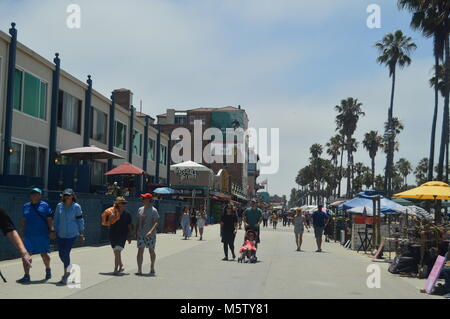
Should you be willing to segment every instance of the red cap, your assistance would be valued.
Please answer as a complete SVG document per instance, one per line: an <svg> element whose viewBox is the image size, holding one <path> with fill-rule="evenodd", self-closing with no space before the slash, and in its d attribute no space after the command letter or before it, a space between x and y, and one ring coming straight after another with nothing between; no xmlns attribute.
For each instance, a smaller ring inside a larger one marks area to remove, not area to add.
<svg viewBox="0 0 450 319"><path fill-rule="evenodd" d="M153 195L149 193L147 193L139 195L143 198L150 199L148 200L153 200Z"/></svg>

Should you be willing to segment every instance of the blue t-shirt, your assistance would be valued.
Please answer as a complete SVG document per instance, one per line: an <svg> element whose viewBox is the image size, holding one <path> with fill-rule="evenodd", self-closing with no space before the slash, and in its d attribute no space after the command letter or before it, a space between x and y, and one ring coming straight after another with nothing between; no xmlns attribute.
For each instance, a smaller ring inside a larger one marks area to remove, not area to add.
<svg viewBox="0 0 450 319"><path fill-rule="evenodd" d="M321 211L317 211L312 214L313 224L314 227L325 227L325 224L327 220L329 217L325 212Z"/></svg>
<svg viewBox="0 0 450 319"><path fill-rule="evenodd" d="M24 204L23 209L23 217L25 220L25 231L24 236L27 237L44 236L48 236L49 230L48 225L47 218L52 216L52 211L49 205L45 201L41 201L35 205L30 202Z"/></svg>

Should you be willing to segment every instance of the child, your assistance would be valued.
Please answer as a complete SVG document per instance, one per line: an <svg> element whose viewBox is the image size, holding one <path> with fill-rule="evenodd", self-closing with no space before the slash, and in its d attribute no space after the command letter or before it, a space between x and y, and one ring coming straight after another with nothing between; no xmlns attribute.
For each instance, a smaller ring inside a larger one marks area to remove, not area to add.
<svg viewBox="0 0 450 319"><path fill-rule="evenodd" d="M255 248L256 242L256 235L254 231L248 231L244 245L240 248L240 252L242 255L242 257L246 257L249 259L245 262L249 262L249 260L253 260L255 259L256 247Z"/></svg>

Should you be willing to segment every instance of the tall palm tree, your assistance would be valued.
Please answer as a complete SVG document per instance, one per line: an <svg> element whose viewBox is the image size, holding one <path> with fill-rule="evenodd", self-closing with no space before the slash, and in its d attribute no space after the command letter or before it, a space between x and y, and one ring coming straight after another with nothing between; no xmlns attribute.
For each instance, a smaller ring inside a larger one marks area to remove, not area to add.
<svg viewBox="0 0 450 319"><path fill-rule="evenodd" d="M412 38L405 36L401 30L398 30L394 33L389 33L385 35L383 39L375 44L380 54L377 60L377 62L388 67L389 71L389 75L392 79L392 84L390 105L388 115L389 129L392 129L392 123L395 91L396 75L397 66L401 69L411 64L411 59L409 55L417 48L416 44L412 42ZM389 150L386 163L386 174L385 181L388 198L391 192L390 179L392 174L393 154L392 148L393 144L392 138L389 138L388 148Z"/></svg>
<svg viewBox="0 0 450 319"><path fill-rule="evenodd" d="M409 10L412 14L411 27L415 30L421 30L424 36L428 38L433 36L433 48L435 60L435 80L438 76L440 62L444 56L444 51L446 34L445 29L442 23L438 23L442 20L440 17L445 16L444 10L447 0L398 0L398 4L399 8ZM435 101L432 124L429 161L428 174L428 180L433 180L433 172L435 149L435 140L437 120L439 100L438 86L435 86Z"/></svg>
<svg viewBox="0 0 450 319"><path fill-rule="evenodd" d="M336 118L337 130L341 130L346 139L347 153L347 196L351 196L352 191L351 184L351 167L353 166L352 153L353 151L351 141L352 143L352 137L357 127L357 124L360 117L365 115L361 108L362 104L356 99L349 97L349 98L342 100L340 105L335 106L335 110L339 113Z"/></svg>
<svg viewBox="0 0 450 319"><path fill-rule="evenodd" d="M411 164L408 160L404 158L401 158L397 161L396 166L396 167L399 173L403 176L404 180L404 186L407 186L407 176L412 172L412 168Z"/></svg>
<svg viewBox="0 0 450 319"><path fill-rule="evenodd" d="M316 189L315 187L316 195L316 202L318 203L319 198L320 184L320 179L321 181L320 174L320 157L323 152L323 148L321 144L315 143L317 144L313 144L310 148L311 158L311 164L314 168L314 175L316 182Z"/></svg>
<svg viewBox="0 0 450 319"><path fill-rule="evenodd" d="M339 179L337 175L338 159L339 155L341 155L341 149L343 146L343 139L341 135L334 135L336 136L330 138L329 142L326 144L327 150L327 154L331 157L334 168L333 173L335 174L334 178L340 183L340 177Z"/></svg>
<svg viewBox="0 0 450 319"><path fill-rule="evenodd" d="M363 147L369 152L369 156L371 160L371 162L372 182L376 181L375 180L375 158L378 151L383 145L383 137L379 135L378 136L378 131L371 131L367 133L366 132L363 142Z"/></svg>

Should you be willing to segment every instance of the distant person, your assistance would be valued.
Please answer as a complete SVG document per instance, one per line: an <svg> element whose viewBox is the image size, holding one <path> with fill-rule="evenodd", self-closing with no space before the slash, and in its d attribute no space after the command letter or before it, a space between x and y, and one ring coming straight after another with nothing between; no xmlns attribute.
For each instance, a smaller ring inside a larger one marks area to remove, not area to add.
<svg viewBox="0 0 450 319"><path fill-rule="evenodd" d="M113 274L117 275L125 270L124 269L121 254L125 246L127 239L129 244L131 244L131 240L130 236L132 233L132 221L131 216L125 209L128 202L122 197L117 197L113 206L105 210L102 215L103 225L109 227L109 237L114 256L114 269Z"/></svg>
<svg viewBox="0 0 450 319"><path fill-rule="evenodd" d="M323 205L318 205L318 209L312 215L312 216L314 231L315 236L318 249L317 248L316 252L322 252L322 239L323 233L328 221L329 217L324 211L323 213Z"/></svg>
<svg viewBox="0 0 450 319"><path fill-rule="evenodd" d="M33 188L30 193L30 201L23 205L23 213L21 221L20 233L24 239L24 243L27 250L31 255L36 254L40 254L45 266L45 280L49 280L51 278L50 257L50 239L56 239L52 217L52 211L47 202L41 200L42 192L39 188ZM25 284L30 282L30 278L29 267L24 264L24 276L16 282Z"/></svg>
<svg viewBox="0 0 450 319"><path fill-rule="evenodd" d="M287 226L288 218L288 213L285 211L282 212L283 227L286 227Z"/></svg>
<svg viewBox="0 0 450 319"><path fill-rule="evenodd" d="M241 208L243 207L239 207L237 210L237 217L239 228L240 229L242 229L243 215L243 211L245 211Z"/></svg>
<svg viewBox="0 0 450 319"><path fill-rule="evenodd" d="M278 216L276 212L277 211L273 211L271 218L273 229L276 229L278 221Z"/></svg>
<svg viewBox="0 0 450 319"><path fill-rule="evenodd" d="M228 261L228 247L232 254L233 261L235 258L234 243L236 234L237 232L238 222L236 213L231 205L227 204L224 209L224 213L220 222L221 228L221 240L223 244L224 253L225 257L221 260Z"/></svg>
<svg viewBox="0 0 450 319"><path fill-rule="evenodd" d="M334 220L332 216L331 215L327 215L329 216L328 222L326 224L325 229L324 227L325 242L330 242L333 237L334 224Z"/></svg>
<svg viewBox="0 0 450 319"><path fill-rule="evenodd" d="M302 239L304 231L305 218L304 218L302 210L298 208L295 215L293 219L294 229L295 239L297 247L297 251L301 251L302 241Z"/></svg>
<svg viewBox="0 0 450 319"><path fill-rule="evenodd" d="M243 218L245 229L245 231L252 230L256 232L256 248L260 241L260 225L262 222L262 213L261 209L257 207L257 205L256 200L251 200L251 207L246 209L243 214Z"/></svg>
<svg viewBox="0 0 450 319"><path fill-rule="evenodd" d="M263 213L263 227L267 227L268 225L269 214L268 210L264 210Z"/></svg>
<svg viewBox="0 0 450 319"><path fill-rule="evenodd" d="M16 230L14 225L10 217L6 213L4 209L0 208L0 229L4 235L8 237L12 244L16 247L19 252L21 256L22 262L26 273L32 266L32 258L30 254L27 250L18 233ZM6 283L6 280L0 272L0 276Z"/></svg>
<svg viewBox="0 0 450 319"><path fill-rule="evenodd" d="M307 230L308 234L310 232L311 224L311 216L308 214L306 214L305 217L305 226Z"/></svg>
<svg viewBox="0 0 450 319"><path fill-rule="evenodd" d="M149 251L151 263L150 276L155 276L155 266L156 254L155 252L157 231L159 223L159 215L157 209L153 205L153 197L151 193L141 194L143 206L138 209L136 229L138 253L137 257L138 269L137 275L142 275L142 270L143 254L146 247Z"/></svg>
<svg viewBox="0 0 450 319"><path fill-rule="evenodd" d="M181 217L181 224L183 232L183 236L186 241L191 235L190 226L190 216L189 209L188 207L184 207L183 210Z"/></svg>
<svg viewBox="0 0 450 319"><path fill-rule="evenodd" d="M205 228L206 222L206 214L204 209L203 207L200 211L197 222L197 226L199 230L200 236L200 241L203 240L204 226Z"/></svg>
<svg viewBox="0 0 450 319"><path fill-rule="evenodd" d="M69 275L68 268L71 263L70 256L71 251L78 237L81 242L85 242L84 229L85 225L84 222L83 213L81 207L78 203L74 191L71 189L67 189L63 191L62 201L56 206L54 217L54 225L57 237L57 242L59 255L64 267L64 275L59 283L66 285Z"/></svg>
<svg viewBox="0 0 450 319"><path fill-rule="evenodd" d="M195 237L199 236L198 235L197 218L197 213L193 207L190 213L190 222L191 232L192 234L195 228Z"/></svg>

